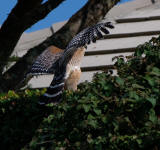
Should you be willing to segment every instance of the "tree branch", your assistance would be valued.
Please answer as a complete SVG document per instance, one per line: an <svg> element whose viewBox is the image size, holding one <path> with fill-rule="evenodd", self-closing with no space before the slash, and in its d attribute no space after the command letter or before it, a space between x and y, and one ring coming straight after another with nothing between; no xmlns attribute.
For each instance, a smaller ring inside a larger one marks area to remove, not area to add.
<svg viewBox="0 0 160 150"><path fill-rule="evenodd" d="M6 91L9 89L15 89L15 86L22 80L23 80L25 74L35 60L37 56L45 50L48 46L53 45L54 45L60 48L64 49L68 43L73 37L76 34L81 30L91 25L95 24L104 17L109 10L116 4L121 0L89 0L86 5L82 8L74 15L70 18L67 24L61 28L61 29L46 40L37 46L29 50L27 54L22 58L10 69L3 75L3 82L6 85L2 87L2 83L0 89L4 91Z"/></svg>
<svg viewBox="0 0 160 150"><path fill-rule="evenodd" d="M9 57L13 51L19 39L24 31L29 28L40 20L44 18L55 8L61 3L65 0L49 0L43 4L42 3L43 0L18 0L18 2L14 8L12 10L7 19L2 26L0 30L0 73L2 73L4 67L7 63L7 61Z"/></svg>

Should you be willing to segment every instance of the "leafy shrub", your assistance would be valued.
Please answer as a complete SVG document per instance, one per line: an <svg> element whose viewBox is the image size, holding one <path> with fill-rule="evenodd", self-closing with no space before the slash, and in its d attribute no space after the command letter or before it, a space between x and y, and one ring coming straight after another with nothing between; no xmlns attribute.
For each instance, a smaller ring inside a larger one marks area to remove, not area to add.
<svg viewBox="0 0 160 150"><path fill-rule="evenodd" d="M36 91L28 91L28 94L18 94L11 92L14 96L8 97L4 95L0 104L0 124L1 128L0 137L3 146L8 146L8 149L39 150L84 150L88 149L95 150L102 150L107 149L112 150L128 150L149 149L153 150L160 149L160 97L160 38L154 38L149 42L136 48L135 54L126 61L123 57L118 57L115 66L118 76L113 76L111 71L98 74L95 75L92 82L80 84L77 92L64 91L64 101L57 105L49 105L42 108L37 103L39 95L44 92Z"/></svg>

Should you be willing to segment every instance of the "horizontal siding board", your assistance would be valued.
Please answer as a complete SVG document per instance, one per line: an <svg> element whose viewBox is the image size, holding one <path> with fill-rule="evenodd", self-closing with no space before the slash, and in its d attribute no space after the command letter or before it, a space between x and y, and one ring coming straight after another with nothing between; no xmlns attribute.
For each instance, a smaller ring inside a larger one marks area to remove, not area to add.
<svg viewBox="0 0 160 150"><path fill-rule="evenodd" d="M48 87L50 84L53 78L53 75L44 75L42 76L34 77L29 81L28 86L31 88L41 88ZM80 79L79 83L81 83L85 81L91 81L93 77L94 74L98 72L103 72L101 71L92 71L88 72L83 72Z"/></svg>
<svg viewBox="0 0 160 150"><path fill-rule="evenodd" d="M91 81L94 75L94 74L102 72L102 71L99 70L97 71L83 72L80 79L79 83L81 83L87 81Z"/></svg>
<svg viewBox="0 0 160 150"><path fill-rule="evenodd" d="M45 41L47 37L44 37L40 39L36 39L29 42L26 42L18 46L16 50L19 50L17 51L22 50L23 50L27 49L32 48L37 45L44 41L44 39Z"/></svg>
<svg viewBox="0 0 160 150"><path fill-rule="evenodd" d="M160 14L160 8L159 10L160 6L160 2L159 1L156 5L150 4L152 5L148 6L148 10L147 7L143 8L143 7L139 9L135 10L132 12L126 15L124 18L141 18L146 17L159 16Z"/></svg>
<svg viewBox="0 0 160 150"><path fill-rule="evenodd" d="M32 78L29 82L28 85L30 88L41 88L48 87L50 84L53 78L53 75L42 75L44 76L40 76ZM96 73L100 73L103 71L97 70L96 71L82 72L82 73L79 83L81 83L87 81L92 81L93 77ZM113 70L113 75L116 75L117 74L116 70Z"/></svg>
<svg viewBox="0 0 160 150"><path fill-rule="evenodd" d="M148 41L153 37L157 37L157 35L153 35L155 36L145 36L133 37L121 38L111 39L107 39L99 40L95 43L90 44L87 49L86 52L104 50L113 50L118 49L116 50L121 49L132 48L144 43Z"/></svg>
<svg viewBox="0 0 160 150"><path fill-rule="evenodd" d="M96 73L101 73L102 71L101 70L97 70L97 71L83 72L80 79L80 83L81 83L87 80L88 81L92 81L93 77ZM113 70L113 74L111 75L117 75L117 71L115 70Z"/></svg>
<svg viewBox="0 0 160 150"><path fill-rule="evenodd" d="M157 31L149 31L141 32L127 33L112 34L106 35L105 34L104 39L107 39L120 38L134 37L145 36L155 36L160 34L160 30L155 30ZM102 38L101 40L103 40Z"/></svg>
<svg viewBox="0 0 160 150"><path fill-rule="evenodd" d="M22 35L19 41L18 46L20 43L20 45L24 43L36 40L43 38L44 38L48 37L52 35L52 32L50 28L45 28L47 29L42 29L34 32L28 33L24 33L26 34Z"/></svg>
<svg viewBox="0 0 160 150"><path fill-rule="evenodd" d="M81 67L85 67L98 66L109 65L113 65L114 63L112 60L112 58L123 54L104 54L106 55L101 55L87 56L84 57L81 64ZM128 56L132 54L133 53L124 53L123 56Z"/></svg>
<svg viewBox="0 0 160 150"><path fill-rule="evenodd" d="M31 48L35 47L36 46L45 40L47 39L45 38L41 38L41 39L30 41L29 43L27 42L22 44L17 47L15 47L14 52L13 51L12 55L17 55L15 56L22 57L26 52L27 54L27 51Z"/></svg>
<svg viewBox="0 0 160 150"><path fill-rule="evenodd" d="M87 51L85 52L85 56L90 56L93 55L91 56L96 55L111 54L115 54L118 53L119 54L129 52L134 52L136 48L137 47L133 47L129 48L124 48L118 49L104 50L91 51Z"/></svg>
<svg viewBox="0 0 160 150"><path fill-rule="evenodd" d="M121 23L115 24L115 28L112 30L110 30L111 34L115 34L126 33L128 34L133 33L139 33L151 31L158 31L160 30L159 28L160 24L160 20L150 20L150 21L134 22L125 23Z"/></svg>
<svg viewBox="0 0 160 150"><path fill-rule="evenodd" d="M112 20L112 18L116 19L117 18L121 18L138 9L139 9L152 6L151 0L132 0L132 1L124 3L123 3L119 5L114 6L109 12L108 14L107 12L106 18L111 18Z"/></svg>

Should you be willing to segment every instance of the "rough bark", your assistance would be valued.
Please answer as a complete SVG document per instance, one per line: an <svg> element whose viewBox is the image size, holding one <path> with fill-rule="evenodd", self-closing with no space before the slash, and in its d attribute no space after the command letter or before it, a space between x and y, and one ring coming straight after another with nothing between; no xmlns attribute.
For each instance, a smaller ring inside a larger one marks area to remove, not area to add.
<svg viewBox="0 0 160 150"><path fill-rule="evenodd" d="M121 0L89 0L83 8L82 8L74 15L69 19L68 23L64 25L61 29L46 40L37 46L29 50L27 54L22 58L10 69L4 74L2 79L4 84L0 86L0 90L2 91L6 91L9 89L15 89L16 86L23 78L28 69L29 69L36 58L44 49L51 45L54 45L60 48L64 49L68 43L73 37L76 34L83 29L93 24L95 24L102 19L111 8Z"/></svg>
<svg viewBox="0 0 160 150"><path fill-rule="evenodd" d="M9 57L13 51L19 39L24 31L29 28L40 20L44 18L55 8L61 3L65 0L55 0L57 1L51 0L46 1L48 2L42 3L43 0L18 0L17 4L16 5L12 10L8 17L2 26L0 30L0 72L1 74L4 67L7 63L7 61Z"/></svg>

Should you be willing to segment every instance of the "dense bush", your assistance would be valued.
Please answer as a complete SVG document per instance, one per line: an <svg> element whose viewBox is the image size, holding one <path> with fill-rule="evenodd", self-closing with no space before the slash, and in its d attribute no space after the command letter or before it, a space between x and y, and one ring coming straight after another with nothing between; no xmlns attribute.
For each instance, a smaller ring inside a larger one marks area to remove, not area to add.
<svg viewBox="0 0 160 150"><path fill-rule="evenodd" d="M12 149L16 150L20 149L27 150L88 150L131 150L146 149L155 150L160 149L160 77L160 38L153 38L151 41L140 46L136 50L133 56L127 59L121 57L117 58L115 66L117 70L118 76L113 76L112 71L96 74L92 82L86 82L80 85L78 91L74 92L65 91L63 100L60 104L43 107L38 106L37 102L39 95L44 91L30 91L28 90L19 94L10 91L7 95L2 95L0 105L0 138L3 149Z"/></svg>
<svg viewBox="0 0 160 150"><path fill-rule="evenodd" d="M41 93L39 90L33 91L25 90L27 91L16 94L14 91L9 91L8 94L1 94L0 99L0 149L3 150L17 150L24 146L25 144L31 140L33 135L39 124L42 120L44 116L44 113L38 105L37 102L38 98ZM47 112L47 111L44 107L44 111Z"/></svg>

